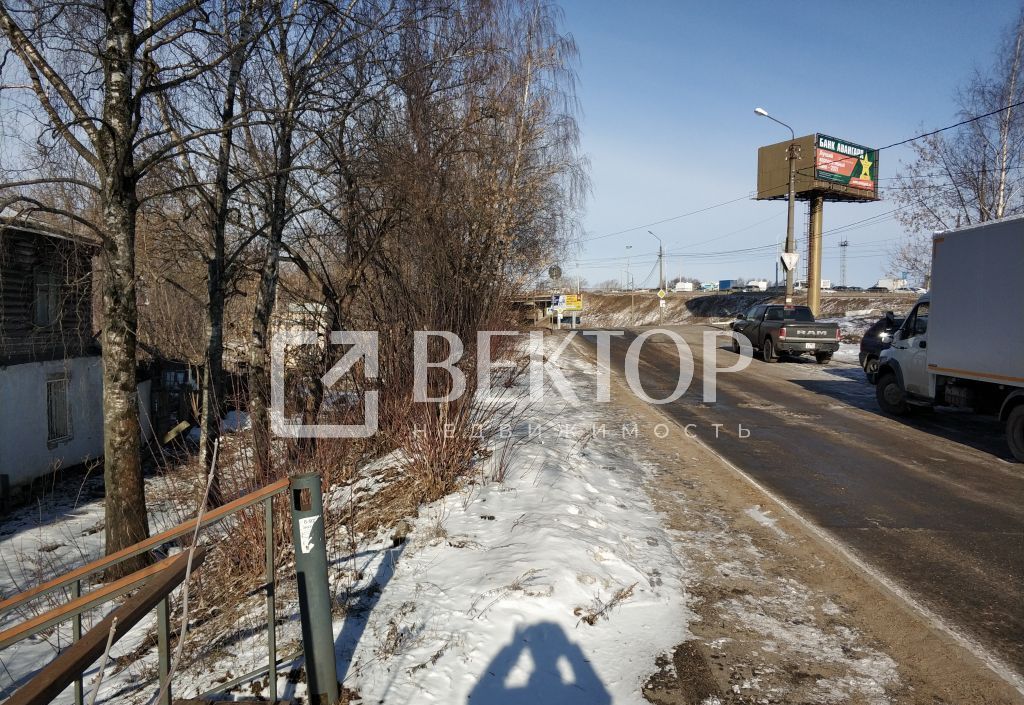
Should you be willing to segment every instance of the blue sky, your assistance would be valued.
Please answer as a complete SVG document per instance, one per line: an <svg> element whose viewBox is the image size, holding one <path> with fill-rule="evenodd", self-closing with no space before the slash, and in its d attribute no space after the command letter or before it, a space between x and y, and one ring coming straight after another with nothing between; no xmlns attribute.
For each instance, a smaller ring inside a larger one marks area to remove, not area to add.
<svg viewBox="0 0 1024 705"><path fill-rule="evenodd" d="M590 241L561 263L566 274L578 272L593 285L607 279L623 279L627 258L638 287L654 268L658 243L646 230L659 234L666 248L666 277L682 275L705 279L774 277L775 251L747 254L708 254L772 244L785 236L786 203L744 200L755 188L757 147L789 138L785 128L752 112L758 105L792 126L798 135L820 132L876 148L958 121L955 91L978 68L988 67L1002 34L1018 12L1020 3L1001 0L970 2L675 2L646 0L632 4L562 0L566 29L576 40L580 53L578 95L581 105L582 149L591 161L592 188L583 222L586 236L592 238L666 219L736 198L740 201L693 216ZM883 201L873 204L825 204L823 276L839 283L839 239L849 240L847 283L870 287L886 271L887 251L903 231L892 215L883 215L895 207L883 188L911 157L905 147L882 151L880 161ZM796 224L798 249L805 250L806 205L798 202ZM829 235L830 230L875 216L878 220ZM655 270L645 284L657 285Z"/></svg>

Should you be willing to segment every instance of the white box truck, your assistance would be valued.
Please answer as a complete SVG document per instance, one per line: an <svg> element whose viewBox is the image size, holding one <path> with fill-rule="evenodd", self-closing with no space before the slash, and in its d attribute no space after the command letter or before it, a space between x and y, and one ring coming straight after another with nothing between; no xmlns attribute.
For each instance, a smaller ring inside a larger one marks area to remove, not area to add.
<svg viewBox="0 0 1024 705"><path fill-rule="evenodd" d="M1015 459L1024 463L1024 290L1024 215L936 234L933 240L931 291L921 297L900 328L894 332L891 347L881 353L876 380L876 397L882 410L900 416L920 406L949 406L970 408L980 413L993 414L1006 423L1007 440Z"/></svg>

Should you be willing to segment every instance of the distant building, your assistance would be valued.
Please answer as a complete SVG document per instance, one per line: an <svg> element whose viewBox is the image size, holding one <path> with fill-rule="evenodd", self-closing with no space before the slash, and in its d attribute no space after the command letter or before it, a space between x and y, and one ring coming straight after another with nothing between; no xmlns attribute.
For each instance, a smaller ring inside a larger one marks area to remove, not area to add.
<svg viewBox="0 0 1024 705"><path fill-rule="evenodd" d="M92 334L91 288L92 262L96 244L35 224L18 223L0 219L0 494L48 473L103 456L102 382L100 350Z"/></svg>
<svg viewBox="0 0 1024 705"><path fill-rule="evenodd" d="M674 291L679 292L690 292L694 291L694 284L691 282L687 282L681 281L676 283L674 287Z"/></svg>

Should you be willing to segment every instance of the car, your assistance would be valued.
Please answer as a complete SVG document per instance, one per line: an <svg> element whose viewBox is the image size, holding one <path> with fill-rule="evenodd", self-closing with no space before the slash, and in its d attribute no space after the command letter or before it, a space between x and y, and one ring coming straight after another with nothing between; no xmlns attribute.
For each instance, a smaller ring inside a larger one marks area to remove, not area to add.
<svg viewBox="0 0 1024 705"><path fill-rule="evenodd" d="M892 293L891 290L885 287L875 286L869 288L865 290L870 293Z"/></svg>
<svg viewBox="0 0 1024 705"><path fill-rule="evenodd" d="M898 293L915 293L913 294L919 293L916 288L905 287L901 287L894 290Z"/></svg>
<svg viewBox="0 0 1024 705"><path fill-rule="evenodd" d="M861 287L857 286L850 286L846 288L849 291L855 291L859 292L865 290Z"/></svg>
<svg viewBox="0 0 1024 705"><path fill-rule="evenodd" d="M879 368L879 359L881 352L889 347L892 341L893 333L903 324L904 318L895 316L890 310L884 316L866 330L860 342L859 362L867 377L868 381L874 383Z"/></svg>

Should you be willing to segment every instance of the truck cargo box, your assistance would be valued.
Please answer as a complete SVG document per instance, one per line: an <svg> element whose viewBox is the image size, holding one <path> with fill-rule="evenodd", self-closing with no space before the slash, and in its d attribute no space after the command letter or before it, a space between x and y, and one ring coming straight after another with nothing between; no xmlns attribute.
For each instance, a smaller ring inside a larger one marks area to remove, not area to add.
<svg viewBox="0 0 1024 705"><path fill-rule="evenodd" d="M934 235L927 354L929 370L933 373L1024 387L1024 217L1014 217Z"/></svg>

